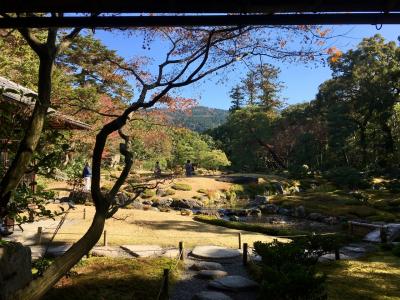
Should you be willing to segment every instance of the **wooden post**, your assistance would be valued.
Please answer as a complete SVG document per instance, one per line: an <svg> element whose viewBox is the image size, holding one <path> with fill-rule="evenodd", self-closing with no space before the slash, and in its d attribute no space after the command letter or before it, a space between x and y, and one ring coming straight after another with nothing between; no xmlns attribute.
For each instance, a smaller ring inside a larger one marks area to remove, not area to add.
<svg viewBox="0 0 400 300"><path fill-rule="evenodd" d="M239 231L238 236L238 241L239 249L241 249L241 243L242 245L241 241L242 241L241 237L241 233Z"/></svg>
<svg viewBox="0 0 400 300"><path fill-rule="evenodd" d="M243 243L243 265L245 266L247 265L248 257L248 245L247 243Z"/></svg>
<svg viewBox="0 0 400 300"><path fill-rule="evenodd" d="M385 227L383 225L380 229L380 235L381 243L386 244L387 242L387 232Z"/></svg>
<svg viewBox="0 0 400 300"><path fill-rule="evenodd" d="M103 244L104 246L108 246L107 234L106 230L104 230L103 235L104 240Z"/></svg>
<svg viewBox="0 0 400 300"><path fill-rule="evenodd" d="M335 251L335 260L340 260L340 253L339 248L336 248Z"/></svg>
<svg viewBox="0 0 400 300"><path fill-rule="evenodd" d="M159 299L165 300L169 299L169 269L164 269L163 276L163 282L162 291L160 295Z"/></svg>
<svg viewBox="0 0 400 300"><path fill-rule="evenodd" d="M348 224L348 230L350 235L353 235L353 225L351 221L349 221Z"/></svg>
<svg viewBox="0 0 400 300"><path fill-rule="evenodd" d="M179 250L180 260L182 260L183 262L184 258L184 252L183 254L184 249L184 245L182 241L180 241L179 244Z"/></svg>
<svg viewBox="0 0 400 300"><path fill-rule="evenodd" d="M42 227L38 227L37 230L37 244L40 245L42 241Z"/></svg>
<svg viewBox="0 0 400 300"><path fill-rule="evenodd" d="M86 208L84 208L83 211L83 218L85 221L86 217Z"/></svg>

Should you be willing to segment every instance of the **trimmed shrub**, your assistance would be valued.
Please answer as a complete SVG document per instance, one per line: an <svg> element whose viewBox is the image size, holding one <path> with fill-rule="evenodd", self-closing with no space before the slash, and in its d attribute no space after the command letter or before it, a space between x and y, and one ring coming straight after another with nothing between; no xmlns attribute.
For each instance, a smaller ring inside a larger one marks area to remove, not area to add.
<svg viewBox="0 0 400 300"><path fill-rule="evenodd" d="M262 274L259 298L264 299L326 299L325 280L325 276L317 272L316 265L320 256L326 253L334 250L337 246L336 239L331 237L311 236L305 238L297 239L289 243L283 243L276 240L271 243L266 243L258 242L254 243L255 250L262 258L261 264Z"/></svg>
<svg viewBox="0 0 400 300"><path fill-rule="evenodd" d="M175 183L170 187L175 190L188 191L192 190L192 187L190 185L183 183Z"/></svg>
<svg viewBox="0 0 400 300"><path fill-rule="evenodd" d="M326 179L327 179L332 182L337 186L343 188L352 188L350 189L366 187L367 185L366 181L363 179L361 173L357 170L353 168L347 167L339 167L341 168L336 168L331 170L325 174Z"/></svg>
<svg viewBox="0 0 400 300"><path fill-rule="evenodd" d="M156 191L153 189L147 189L141 194L141 198L148 199L146 198L151 198L155 196L156 196Z"/></svg>

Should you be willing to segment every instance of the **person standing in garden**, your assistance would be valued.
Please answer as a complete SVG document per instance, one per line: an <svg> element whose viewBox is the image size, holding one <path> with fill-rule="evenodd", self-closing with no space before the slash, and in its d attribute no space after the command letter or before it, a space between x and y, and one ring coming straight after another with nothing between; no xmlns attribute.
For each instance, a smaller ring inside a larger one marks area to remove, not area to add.
<svg viewBox="0 0 400 300"><path fill-rule="evenodd" d="M90 167L88 162L87 161L83 170L84 186L84 190L86 191L90 191L91 187L91 183L92 171Z"/></svg>

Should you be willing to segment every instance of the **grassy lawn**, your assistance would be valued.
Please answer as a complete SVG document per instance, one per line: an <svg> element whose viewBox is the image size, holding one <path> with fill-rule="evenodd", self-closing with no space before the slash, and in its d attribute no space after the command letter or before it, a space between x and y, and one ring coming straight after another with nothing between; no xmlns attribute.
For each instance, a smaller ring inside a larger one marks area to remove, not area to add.
<svg viewBox="0 0 400 300"><path fill-rule="evenodd" d="M400 274L400 258L394 256L389 252L379 252L371 255L360 260L355 261L351 260L344 260L320 265L322 270L327 276L328 299L335 299L340 300L349 299L353 300L378 299L400 299L400 290L399 286Z"/></svg>
<svg viewBox="0 0 400 300"><path fill-rule="evenodd" d="M92 257L80 263L72 269L71 276L62 278L48 294L43 298L46 300L56 300L71 299L78 300L82 299L86 300L109 299L134 299L151 300L156 299L161 285L163 269L168 268L174 264L174 261L166 258L148 259L121 259L99 258ZM170 277L170 281L172 285L179 275L179 270L175 270Z"/></svg>
<svg viewBox="0 0 400 300"><path fill-rule="evenodd" d="M327 192L305 192L293 195L279 195L271 197L271 202L286 207L290 207L303 205L308 212L315 212L335 216L344 216L350 219L357 218L363 218L372 221L387 221L391 222L400 220L400 212L394 209L400 199L400 195L391 193L388 191L363 191L364 195L368 197L368 200L359 199L345 191L338 190Z"/></svg>

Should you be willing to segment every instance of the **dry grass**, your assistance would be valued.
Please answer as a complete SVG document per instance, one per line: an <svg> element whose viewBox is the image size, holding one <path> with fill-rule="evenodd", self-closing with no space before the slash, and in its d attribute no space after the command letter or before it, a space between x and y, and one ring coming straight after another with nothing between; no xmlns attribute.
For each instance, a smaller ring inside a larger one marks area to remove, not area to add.
<svg viewBox="0 0 400 300"><path fill-rule="evenodd" d="M321 268L328 276L327 280L328 298L335 300L342 300L349 299L354 300L377 299L400 299L399 279L400 277L400 259L386 252L379 252L357 261L349 260L344 260L322 265Z"/></svg>
<svg viewBox="0 0 400 300"><path fill-rule="evenodd" d="M242 232L242 243L246 242L251 245L256 241L272 241L273 237L257 233L242 231L216 226L206 224L194 221L191 217L181 216L179 212L173 211L168 213L127 209L122 209L115 215L116 219L107 219L105 228L107 231L108 241L110 245L136 244L152 244L164 246L177 246L180 241L184 241L187 247L192 247L196 245L206 245L210 244L231 247L238 247L238 232ZM90 225L92 217L94 214L94 207L87 207L78 205L76 210L72 211L68 217L69 222L65 223L55 238L55 242L61 242L72 243L79 239L86 231ZM86 207L86 219L83 221L83 208ZM52 231L48 230L49 236ZM99 240L99 245L103 242Z"/></svg>

